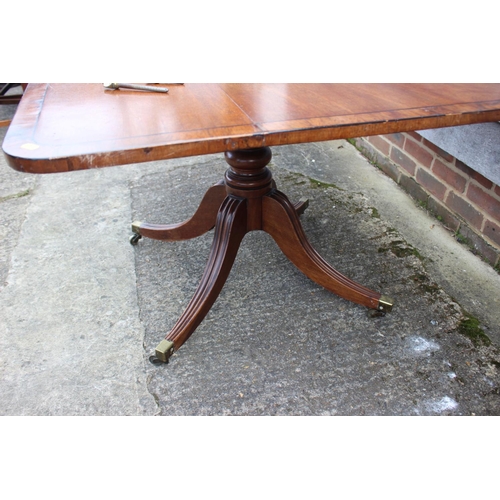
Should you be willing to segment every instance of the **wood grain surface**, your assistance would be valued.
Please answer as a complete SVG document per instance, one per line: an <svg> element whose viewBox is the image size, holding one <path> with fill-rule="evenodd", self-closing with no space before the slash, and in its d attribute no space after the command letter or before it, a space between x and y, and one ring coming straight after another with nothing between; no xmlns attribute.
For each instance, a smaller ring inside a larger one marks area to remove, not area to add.
<svg viewBox="0 0 500 500"><path fill-rule="evenodd" d="M102 84L29 84L7 133L3 147L10 166L17 170L36 173L46 173L86 169L251 148L328 140L452 126L500 120L500 84L188 84L171 86L168 94L128 90L105 90Z"/></svg>

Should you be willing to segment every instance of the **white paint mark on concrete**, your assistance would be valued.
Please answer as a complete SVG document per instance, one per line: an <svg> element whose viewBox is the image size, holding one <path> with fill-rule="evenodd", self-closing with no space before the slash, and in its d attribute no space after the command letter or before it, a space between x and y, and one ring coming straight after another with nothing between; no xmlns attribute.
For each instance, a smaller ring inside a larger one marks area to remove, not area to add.
<svg viewBox="0 0 500 500"><path fill-rule="evenodd" d="M415 352L421 354L427 354L439 350L440 348L438 344L434 342L419 336L409 337L410 348Z"/></svg>
<svg viewBox="0 0 500 500"><path fill-rule="evenodd" d="M449 397L450 396L446 396L436 401L429 401L426 405L427 409L433 412L440 413L449 410L453 410L458 407L458 403L454 399Z"/></svg>

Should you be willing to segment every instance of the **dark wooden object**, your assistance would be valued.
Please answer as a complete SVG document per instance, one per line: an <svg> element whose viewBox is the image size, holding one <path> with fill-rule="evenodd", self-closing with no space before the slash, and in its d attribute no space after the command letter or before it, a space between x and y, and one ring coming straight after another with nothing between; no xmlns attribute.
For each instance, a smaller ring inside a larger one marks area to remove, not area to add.
<svg viewBox="0 0 500 500"><path fill-rule="evenodd" d="M29 84L20 103L3 145L9 164L17 170L36 173L58 172L134 163L260 147L348 138L500 120L500 84L188 84L169 87L169 94L148 93L131 90L104 90L102 84Z"/></svg>
<svg viewBox="0 0 500 500"><path fill-rule="evenodd" d="M244 235L252 230L264 230L270 234L287 257L306 275L320 285L346 299L374 309L391 310L392 301L344 276L325 262L309 243L300 223L299 215L306 207L305 203L292 204L284 194L277 190L267 165L271 158L270 146L400 132L500 120L500 84L189 84L171 88L169 94L141 93L134 91L105 91L101 85L69 85L29 84L5 139L3 148L9 164L17 170L36 173L60 172L220 152L224 152L229 167L224 180L209 189L193 217L184 223L173 225L133 223L134 243L142 236L163 240L175 241L196 237L215 227L214 240L207 265L198 288L183 314L156 350L156 359L165 362L191 335L210 309L225 283Z"/></svg>
<svg viewBox="0 0 500 500"><path fill-rule="evenodd" d="M226 161L231 165L225 176L225 184L217 184L208 191L195 215L184 224L168 226L135 223L135 230L137 234L163 240L176 240L198 236L215 226L214 239L206 268L198 288L183 314L156 350L157 359L165 362L191 335L209 311L219 294L230 272L242 239L246 233L255 230L263 230L270 234L284 253L301 271L318 284L346 299L376 309L385 310L391 307L390 301L381 301L381 294L368 289L347 278L331 267L310 245L299 221L299 214L305 206L301 203L294 206L285 195L276 189L271 173L267 167L272 155L270 147L225 152ZM180 235L179 228L189 228ZM224 190L224 198L221 204L222 193L221 186Z"/></svg>
<svg viewBox="0 0 500 500"><path fill-rule="evenodd" d="M18 104L22 98L21 94L10 95L6 95L9 90L18 86L23 85L19 83L2 83L0 86L0 105L4 104L7 105L14 104ZM23 88L24 89L26 84L24 84Z"/></svg>

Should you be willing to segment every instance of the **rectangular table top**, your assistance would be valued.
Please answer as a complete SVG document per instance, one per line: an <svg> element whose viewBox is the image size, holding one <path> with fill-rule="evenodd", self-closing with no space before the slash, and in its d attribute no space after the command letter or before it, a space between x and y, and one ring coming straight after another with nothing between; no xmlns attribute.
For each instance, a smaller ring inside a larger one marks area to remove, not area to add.
<svg viewBox="0 0 500 500"><path fill-rule="evenodd" d="M10 166L17 170L36 173L59 172L221 152L231 150L329 140L453 126L491 121L500 121L500 84L197 84L169 85L169 94L127 90L105 90L102 84L30 84L26 90L4 140L3 149Z"/></svg>

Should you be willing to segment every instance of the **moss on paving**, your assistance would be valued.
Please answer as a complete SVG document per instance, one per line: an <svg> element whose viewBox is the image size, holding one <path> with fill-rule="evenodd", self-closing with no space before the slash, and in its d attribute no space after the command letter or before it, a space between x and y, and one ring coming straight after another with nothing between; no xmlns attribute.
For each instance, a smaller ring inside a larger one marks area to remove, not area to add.
<svg viewBox="0 0 500 500"><path fill-rule="evenodd" d="M488 346L491 344L490 338L486 335L483 329L479 326L480 324L478 319L467 313L464 313L465 319L463 319L459 325L458 329L459 333L460 333L472 340L473 344L477 346L481 344Z"/></svg>

